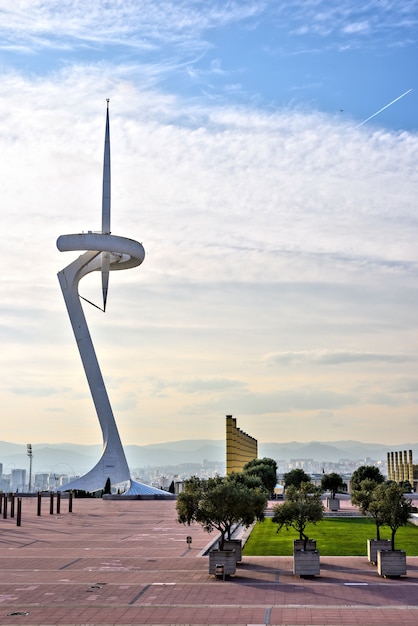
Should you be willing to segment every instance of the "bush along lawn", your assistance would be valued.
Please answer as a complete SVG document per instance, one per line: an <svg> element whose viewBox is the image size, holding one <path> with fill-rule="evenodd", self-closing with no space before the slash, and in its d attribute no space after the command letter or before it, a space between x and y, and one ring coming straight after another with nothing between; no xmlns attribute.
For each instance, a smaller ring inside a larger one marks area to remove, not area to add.
<svg viewBox="0 0 418 626"><path fill-rule="evenodd" d="M308 537L317 541L317 547L320 552L321 556L367 556L367 539L374 539L376 534L375 524L373 520L365 518L326 518L315 525L311 524L305 529ZM262 522L258 522L255 526L243 549L243 556L291 556L293 552L293 540L300 538L295 531L283 529L277 533L277 525L268 518ZM399 528L396 535L396 548L404 550L408 556L418 556L418 527L409 522L405 527ZM390 539L390 529L384 525L381 530L381 539Z"/></svg>

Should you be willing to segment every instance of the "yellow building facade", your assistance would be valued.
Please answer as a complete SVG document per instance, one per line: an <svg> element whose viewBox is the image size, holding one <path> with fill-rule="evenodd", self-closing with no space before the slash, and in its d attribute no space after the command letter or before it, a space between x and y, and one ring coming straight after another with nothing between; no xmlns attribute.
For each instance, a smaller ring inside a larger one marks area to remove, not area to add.
<svg viewBox="0 0 418 626"><path fill-rule="evenodd" d="M412 486L414 485L413 466L413 459L412 450L404 451L387 452L387 467L388 479L399 483L400 482L408 480Z"/></svg>
<svg viewBox="0 0 418 626"><path fill-rule="evenodd" d="M236 472L241 472L246 463L258 458L258 444L257 440L241 430L237 427L235 418L231 415L226 415L226 475Z"/></svg>

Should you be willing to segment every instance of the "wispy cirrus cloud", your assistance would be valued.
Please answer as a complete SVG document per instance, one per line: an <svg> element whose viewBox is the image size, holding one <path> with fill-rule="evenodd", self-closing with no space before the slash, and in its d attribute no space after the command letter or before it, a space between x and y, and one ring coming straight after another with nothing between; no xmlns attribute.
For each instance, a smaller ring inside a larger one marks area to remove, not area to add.
<svg viewBox="0 0 418 626"><path fill-rule="evenodd" d="M288 23L290 33L296 37L304 38L310 35L326 40L326 46L339 46L344 42L350 42L350 46L361 45L367 48L375 48L382 45L383 40L390 45L396 45L402 32L402 40L405 41L405 31L410 32L411 36L411 43L416 40L415 32L418 22L418 6L417 1L413 0L409 3L396 3L385 1L366 0L365 2L355 0L349 3L342 3L335 0L316 0L312 2L308 0L292 0L292 2L282 2L276 10L282 24ZM331 34L337 37L333 42L329 40Z"/></svg>
<svg viewBox="0 0 418 626"><path fill-rule="evenodd" d="M189 413L211 411L209 412L222 412L225 406L233 406L237 414L249 416L290 413L301 411L308 411L312 412L319 411L334 410L358 405L361 401L357 393L338 392L324 388L319 389L295 387L290 389L260 393L250 392L238 394L230 393L227 398L221 397L202 402L198 405L192 405L184 409Z"/></svg>
<svg viewBox="0 0 418 626"><path fill-rule="evenodd" d="M209 4L201 1L187 0L181 3L169 0L145 0L139 3L134 0L118 0L104 4L101 0L92 0L87 4L81 0L70 0L65 3L57 3L52 0L38 1L20 0L9 4L3 3L0 12L0 32L3 36L4 45L10 45L14 41L27 41L27 47L40 48L47 45L61 49L66 46L86 45L105 47L111 45L128 46L143 49L150 49L163 43L180 47L193 44L197 47L201 35L207 30L217 26L248 19L262 13L266 3L256 0L247 0L223 2L217 1Z"/></svg>
<svg viewBox="0 0 418 626"><path fill-rule="evenodd" d="M390 354L341 350L336 350L318 349L316 350L310 350L291 352L283 352L268 354L264 358L267 363L286 366L292 364L302 364L335 365L344 365L352 363L376 363L391 364L412 362L417 360L407 354Z"/></svg>
<svg viewBox="0 0 418 626"><path fill-rule="evenodd" d="M369 34L371 29L369 21L363 21L359 22L353 22L343 27L342 31L347 34L360 34L364 35Z"/></svg>
<svg viewBox="0 0 418 626"><path fill-rule="evenodd" d="M294 36L303 39L311 35L324 39L333 34L344 40L360 38L368 48L385 40L395 44L401 40L396 34L402 32L402 42L408 41L404 34L410 30L412 44L416 39L413 34L418 22L416 0L401 4L352 1L348 6L338 2L299 0L282 2L278 5L270 5L263 0L219 1L207 3L203 0L186 0L180 3L172 0L146 0L140 3L130 0L104 3L100 0L92 0L87 4L81 0L70 0L64 4L48 0L42 1L20 0L12 3L4 3L0 10L1 49L18 52L40 52L49 49L65 52L79 48L104 50L128 47L142 52L157 53L163 46L180 56L189 58L212 47L209 35L214 28L223 28L231 24L250 25L255 30L254 21L258 19L272 21L279 29L284 28ZM292 53L288 44L286 54ZM365 40L365 35L373 36Z"/></svg>
<svg viewBox="0 0 418 626"><path fill-rule="evenodd" d="M245 389L248 385L241 381L217 378L211 378L205 379L196 378L182 381L177 385L179 389L187 393L218 392L229 392L239 389ZM172 386L172 382L170 386Z"/></svg>

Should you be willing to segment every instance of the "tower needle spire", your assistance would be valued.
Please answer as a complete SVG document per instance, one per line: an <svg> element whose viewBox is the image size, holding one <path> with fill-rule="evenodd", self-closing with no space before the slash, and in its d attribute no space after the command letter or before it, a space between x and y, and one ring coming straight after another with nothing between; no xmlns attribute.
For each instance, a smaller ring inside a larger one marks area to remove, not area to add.
<svg viewBox="0 0 418 626"><path fill-rule="evenodd" d="M103 175L102 211L102 234L110 234L110 219L111 197L111 182L110 149L109 111L109 99L107 99L105 141L104 152Z"/></svg>
<svg viewBox="0 0 418 626"><path fill-rule="evenodd" d="M111 178L110 155L110 141L109 118L109 98L107 98L105 141L104 152L103 175L102 208L102 234L110 235L110 219L111 197ZM105 312L107 299L109 280L110 257L108 252L102 252L102 281L103 303L103 309Z"/></svg>

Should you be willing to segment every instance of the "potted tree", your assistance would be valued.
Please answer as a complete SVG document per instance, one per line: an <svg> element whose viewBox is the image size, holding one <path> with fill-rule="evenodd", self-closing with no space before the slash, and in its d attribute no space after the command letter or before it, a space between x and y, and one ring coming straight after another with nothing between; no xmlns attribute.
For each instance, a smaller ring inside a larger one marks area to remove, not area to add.
<svg viewBox="0 0 418 626"><path fill-rule="evenodd" d="M376 539L367 539L367 549L368 559L372 564L377 564L377 554L379 550L389 550L391 546L390 540L382 539L380 532L381 528L384 524L384 519L378 496L375 489L380 485L374 480L369 478L364 480L359 484L358 489L354 490L351 497L353 503L359 506L359 509L362 514L373 519L375 523L376 533Z"/></svg>
<svg viewBox="0 0 418 626"><path fill-rule="evenodd" d="M346 485L340 474L333 472L332 473L323 475L321 482L321 487L322 491L326 491L330 492L330 497L327 498L327 506L329 510L334 511L339 511L339 500L335 497L338 492L346 491L347 489Z"/></svg>
<svg viewBox="0 0 418 626"><path fill-rule="evenodd" d="M406 575L406 552L402 550L395 550L395 536L398 529L408 523L412 510L412 500L405 497L402 487L392 481L377 487L375 494L384 522L391 530L391 550L378 550L377 557L377 561L378 573L385 577L395 577Z"/></svg>
<svg viewBox="0 0 418 626"><path fill-rule="evenodd" d="M371 539L367 541L368 558L370 562L377 563L377 552L381 549L388 549L390 546L387 540L381 539L380 534L380 528L382 524L379 508L374 503L371 511L369 508L373 495L374 489L385 482L385 479L377 466L365 465L359 467L353 472L350 483L351 501L359 506L361 513L374 519L376 527L376 539Z"/></svg>
<svg viewBox="0 0 418 626"><path fill-rule="evenodd" d="M243 521L234 523L228 529L222 539L222 533L218 543L219 549L228 550L235 550L235 556L237 564L242 561L242 540L232 537L232 530L234 526L242 525L249 526L257 519L263 519L272 480L270 469L272 465L264 463L270 459L262 459L256 467L258 471L255 471L255 465L252 465L252 472L247 470L245 465L242 472L231 473L228 477L229 483L234 483L238 486L243 486L253 491L246 511L249 515L248 524ZM242 507L245 506L245 500L248 496L248 491L244 489L244 493L240 491L236 502L238 517L242 516ZM257 510L255 518L251 515L254 504L257 506L262 504L262 518L259 517ZM230 498L229 506L233 506L233 499ZM262 492L264 492L264 499L260 497ZM254 499L254 493L259 502ZM263 473L267 469L267 473Z"/></svg>
<svg viewBox="0 0 418 626"><path fill-rule="evenodd" d="M226 543L231 540L232 529L237 525L248 527L255 521L264 519L264 513L267 503L267 496L258 479L252 478L249 482L239 474L235 474L230 477L220 477L203 480L194 477L185 482L184 489L179 495L176 503L176 507L178 516L177 521L184 524L199 523L209 533L216 529L220 534L218 548L209 551L209 574L217 574L221 566L224 575L236 574L237 552Z"/></svg>
<svg viewBox="0 0 418 626"><path fill-rule="evenodd" d="M282 504L278 504L273 507L273 522L278 524L277 533L284 527L288 530L292 527L299 535L299 539L294 541L293 560L293 575L305 576L320 575L320 554L316 547L316 542L309 539L305 532L306 528L309 523L315 524L323 518L323 508L321 500L321 491L310 482L304 482L298 487L291 485L286 489L286 501Z"/></svg>

